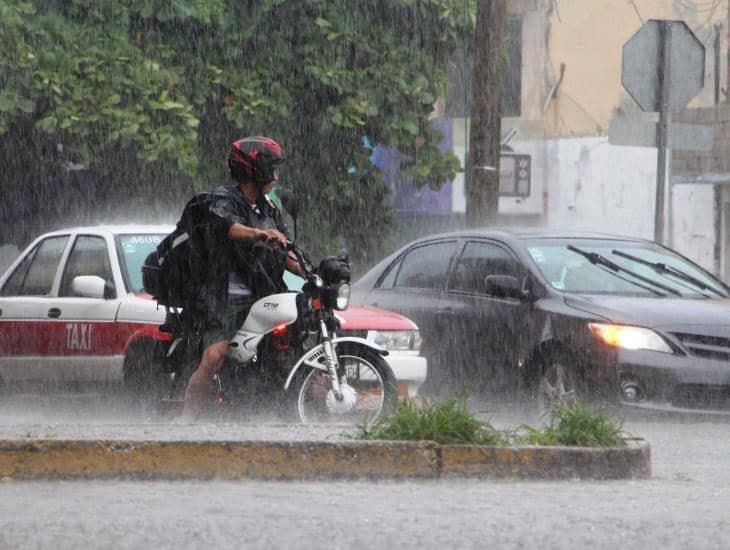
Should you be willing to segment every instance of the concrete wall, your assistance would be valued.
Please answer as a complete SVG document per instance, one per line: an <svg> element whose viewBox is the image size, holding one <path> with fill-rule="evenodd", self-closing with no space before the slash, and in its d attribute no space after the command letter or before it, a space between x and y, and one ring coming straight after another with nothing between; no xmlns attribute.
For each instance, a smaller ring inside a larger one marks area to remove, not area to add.
<svg viewBox="0 0 730 550"><path fill-rule="evenodd" d="M703 152L687 151L674 151L672 157L672 174L676 176L682 176L686 178L708 178L719 183L730 183L730 119L730 104L722 103L716 106L703 108L688 109L673 116L672 121L694 124L713 126L713 150Z"/></svg>
<svg viewBox="0 0 730 550"><path fill-rule="evenodd" d="M656 174L656 150L652 148L610 146L606 138L573 138L547 141L547 227L601 232L653 239ZM712 206L712 186L697 184L683 184L673 186L673 247L710 271L714 269L714 221Z"/></svg>
<svg viewBox="0 0 730 550"><path fill-rule="evenodd" d="M548 179L547 223L549 227L574 229L614 233L652 239L654 228L654 205L656 152L652 148L616 147L609 144L606 138L576 138L572 139L549 140L547 145Z"/></svg>
<svg viewBox="0 0 730 550"><path fill-rule="evenodd" d="M715 271L714 247L715 241L714 232L715 214L713 208L713 186L704 184L674 184L672 188L673 218L673 240L670 244L675 248L695 261L711 272Z"/></svg>

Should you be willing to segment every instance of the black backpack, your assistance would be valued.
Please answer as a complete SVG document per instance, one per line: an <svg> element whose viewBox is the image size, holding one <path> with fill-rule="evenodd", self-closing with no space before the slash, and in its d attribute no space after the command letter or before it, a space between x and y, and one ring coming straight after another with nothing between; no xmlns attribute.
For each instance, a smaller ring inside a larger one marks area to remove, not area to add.
<svg viewBox="0 0 730 550"><path fill-rule="evenodd" d="M221 224L217 223L209 209L211 202L217 197L210 193L201 193L190 199L186 205L174 231L167 235L147 257L142 267L143 289L154 297L160 305L171 307L189 307L194 301L207 277L212 263L211 244L221 237L214 234Z"/></svg>

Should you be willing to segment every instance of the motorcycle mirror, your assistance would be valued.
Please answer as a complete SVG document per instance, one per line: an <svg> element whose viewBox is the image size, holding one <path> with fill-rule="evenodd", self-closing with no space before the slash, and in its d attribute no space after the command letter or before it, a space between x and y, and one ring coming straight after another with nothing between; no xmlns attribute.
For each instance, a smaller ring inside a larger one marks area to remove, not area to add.
<svg viewBox="0 0 730 550"><path fill-rule="evenodd" d="M278 194L282 204L284 208L291 216L295 221L298 216L298 203L294 194L290 189L281 189Z"/></svg>
<svg viewBox="0 0 730 550"><path fill-rule="evenodd" d="M294 236L297 237L297 227L298 207L298 203L294 194L290 189L284 188L277 192L283 208L291 215L294 225Z"/></svg>

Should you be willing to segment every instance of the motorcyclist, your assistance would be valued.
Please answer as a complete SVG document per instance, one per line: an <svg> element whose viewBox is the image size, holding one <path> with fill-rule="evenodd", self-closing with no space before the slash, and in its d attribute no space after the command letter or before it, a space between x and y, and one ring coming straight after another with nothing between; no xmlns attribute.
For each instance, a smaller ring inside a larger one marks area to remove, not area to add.
<svg viewBox="0 0 730 550"><path fill-rule="evenodd" d="M219 187L212 192L215 198L211 203L209 209L219 234L227 236L223 246L216 245L212 254L215 259L198 299L195 314L200 316L203 350L202 359L189 381L186 392L182 420L194 420L199 416L208 398L212 379L222 366L230 340L242 323L255 300L286 289L282 277L284 268L301 275L301 268L293 256L285 252L286 245L291 240L280 210L265 195L274 188L278 180L277 166L284 160L283 150L277 142L270 138L254 136L237 140L231 145L228 157L228 166L234 185Z"/></svg>

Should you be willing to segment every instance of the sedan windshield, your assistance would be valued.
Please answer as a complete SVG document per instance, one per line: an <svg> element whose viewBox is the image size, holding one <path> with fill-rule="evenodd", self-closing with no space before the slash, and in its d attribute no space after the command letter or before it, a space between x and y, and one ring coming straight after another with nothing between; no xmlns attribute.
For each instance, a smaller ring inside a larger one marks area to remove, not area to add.
<svg viewBox="0 0 730 550"><path fill-rule="evenodd" d="M142 281L142 277L141 268L145 259L156 247L166 234L124 234L115 236L116 246L118 251L120 264L127 289L131 292L139 293L144 291Z"/></svg>
<svg viewBox="0 0 730 550"><path fill-rule="evenodd" d="M588 239L535 239L527 242L527 250L544 276L555 289L567 292L599 294L701 297L728 297L727 287L721 282L697 265L669 250L648 242Z"/></svg>

